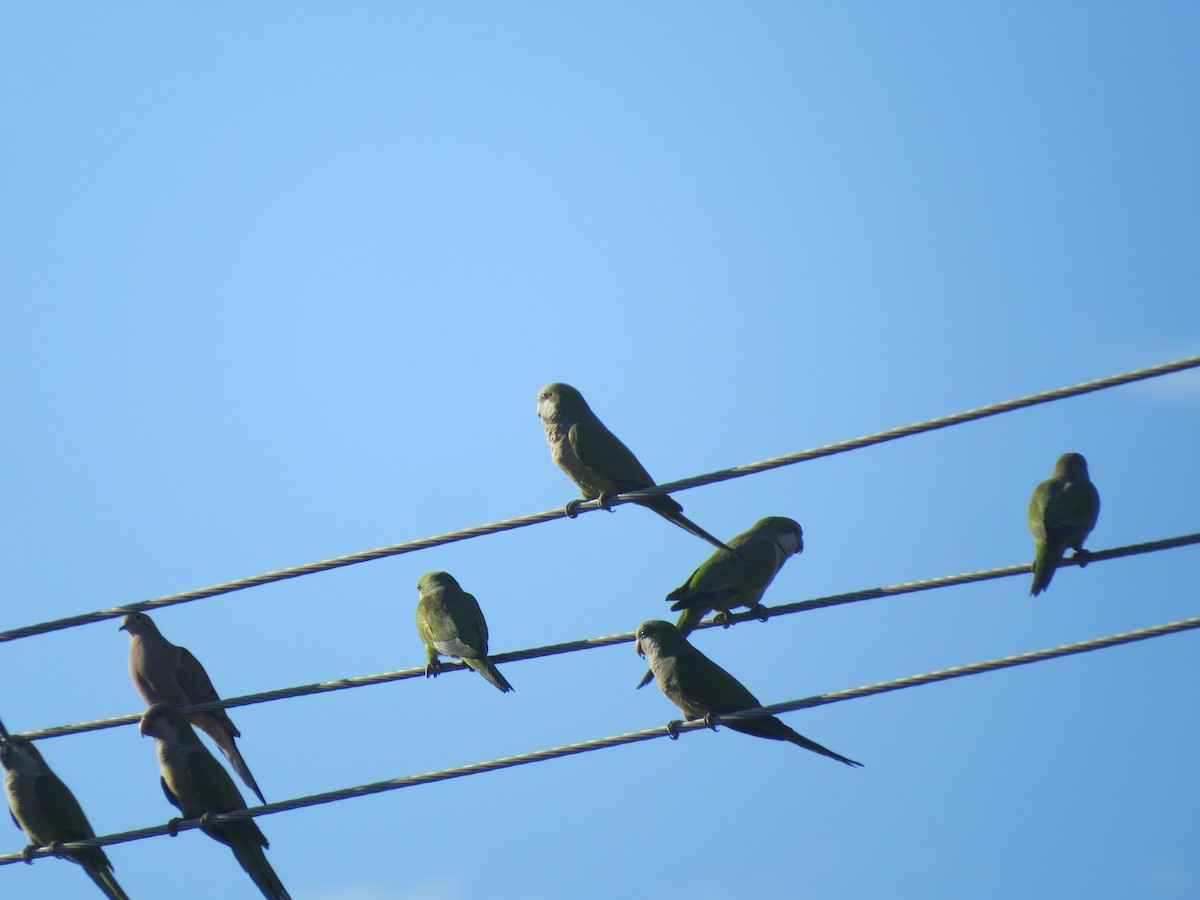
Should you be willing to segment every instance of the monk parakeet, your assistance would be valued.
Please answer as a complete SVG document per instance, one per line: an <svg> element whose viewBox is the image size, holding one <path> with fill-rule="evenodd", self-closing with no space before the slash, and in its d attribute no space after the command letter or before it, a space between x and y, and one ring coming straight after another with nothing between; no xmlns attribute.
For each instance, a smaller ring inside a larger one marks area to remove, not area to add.
<svg viewBox="0 0 1200 900"><path fill-rule="evenodd" d="M164 637L149 616L142 612L134 612L125 617L120 629L128 632L130 638L129 671L136 689L145 702L180 707L219 700L219 696L201 663L186 648L175 645ZM235 743L240 734L225 710L218 709L210 712L188 713L188 720L209 735L219 747L243 782L250 788L262 803L266 801Z"/></svg>
<svg viewBox="0 0 1200 900"><path fill-rule="evenodd" d="M660 688L688 719L703 718L762 706L755 696L730 674L690 644L675 625L661 620L652 620L643 623L638 629L635 647L639 655L648 656L651 669ZM809 750L856 767L862 764L838 754L802 736L773 716L722 723L734 730L751 735L776 740L785 740Z"/></svg>
<svg viewBox="0 0 1200 900"><path fill-rule="evenodd" d="M22 736L10 736L0 723L0 763L4 770L4 786L13 820L25 833L31 843L23 852L26 862L31 862L31 851L45 845L57 856L63 857L82 866L89 877L109 900L128 900L127 896L115 879L112 865L101 847L57 852L57 844L93 838L95 834L74 795L50 768L33 744Z"/></svg>
<svg viewBox="0 0 1200 900"><path fill-rule="evenodd" d="M553 460L577 485L586 499L599 499L603 506L607 494L639 490L655 486L656 482L628 448L610 432L592 411L578 390L566 384L551 383L540 390L537 411L543 423ZM668 494L636 502L719 548L728 549L724 544L682 514L682 506ZM572 501L569 508L580 501Z"/></svg>
<svg viewBox="0 0 1200 900"><path fill-rule="evenodd" d="M208 815L245 809L246 805L231 777L202 743L185 717L175 707L155 703L141 715L140 732L155 738L160 766L161 783L167 799L188 819L200 818L200 829L209 836L230 847L239 863L268 900L290 900L289 894L265 857L264 849L270 845L253 819L248 818L225 822L208 822Z"/></svg>
<svg viewBox="0 0 1200 900"><path fill-rule="evenodd" d="M670 609L682 612L676 624L683 636L689 634L709 611L721 609L723 615L740 606L745 606L765 619L765 610L760 603L762 595L789 556L800 553L803 549L802 528L795 520L785 517L771 516L759 520L749 529L729 540L729 547L737 553L717 550L691 574L687 582L667 595L666 599L674 602ZM653 674L648 671L637 687L643 687L653 679Z"/></svg>
<svg viewBox="0 0 1200 900"><path fill-rule="evenodd" d="M512 686L487 657L488 641L488 628L480 607L474 596L462 590L454 577L443 571L431 571L420 576L416 585L419 596L416 612L417 629L426 649L428 663L425 670L426 677L437 675L440 667L439 654L459 658L502 692L513 691Z"/></svg>
<svg viewBox="0 0 1200 900"><path fill-rule="evenodd" d="M1068 547L1073 548L1081 566L1086 564L1087 554L1082 544L1097 522L1100 504L1098 491L1090 480L1085 458L1080 453L1066 453L1058 458L1051 477L1035 488L1028 508L1028 526L1035 539L1035 560L1030 594L1035 596L1047 589L1056 568Z"/></svg>

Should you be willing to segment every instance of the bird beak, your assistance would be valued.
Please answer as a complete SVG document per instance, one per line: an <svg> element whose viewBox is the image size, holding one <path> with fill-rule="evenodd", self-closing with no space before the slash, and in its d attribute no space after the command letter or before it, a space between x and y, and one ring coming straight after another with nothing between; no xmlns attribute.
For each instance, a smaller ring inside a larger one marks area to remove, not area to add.
<svg viewBox="0 0 1200 900"><path fill-rule="evenodd" d="M146 725L146 721L144 718L139 721L139 734L143 737L147 735Z"/></svg>
<svg viewBox="0 0 1200 900"><path fill-rule="evenodd" d="M635 649L639 657L644 658L645 654L641 646L640 637L635 641Z"/></svg>
<svg viewBox="0 0 1200 900"><path fill-rule="evenodd" d="M6 742L10 741L10 735L5 727L0 720L0 739Z"/></svg>

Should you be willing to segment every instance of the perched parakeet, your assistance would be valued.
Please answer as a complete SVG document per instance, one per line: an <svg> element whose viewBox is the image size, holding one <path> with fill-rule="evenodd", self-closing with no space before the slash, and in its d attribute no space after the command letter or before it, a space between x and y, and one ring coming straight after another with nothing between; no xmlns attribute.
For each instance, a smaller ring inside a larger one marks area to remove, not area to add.
<svg viewBox="0 0 1200 900"><path fill-rule="evenodd" d="M201 663L186 648L175 645L164 637L149 616L142 612L133 612L125 617L120 629L128 632L130 639L129 669L135 688L146 703L180 707L220 700L219 696ZM209 735L221 750L244 783L250 788L262 803L267 803L235 743L240 734L224 709L209 712L188 713L189 721Z"/></svg>
<svg viewBox="0 0 1200 900"><path fill-rule="evenodd" d="M761 597L789 556L799 554L803 549L802 528L795 520L785 517L771 516L762 519L729 541L729 547L737 553L718 549L694 571L685 583L667 595L666 600L674 601L671 610L682 611L676 625L683 636L689 634L709 611L720 609L723 615L742 605L765 618L765 610L760 603ZM653 673L648 671L637 687L642 688L653 679Z"/></svg>
<svg viewBox="0 0 1200 900"><path fill-rule="evenodd" d="M760 707L759 700L734 677L690 644L675 625L661 620L643 622L637 631L636 648L639 655L648 656L651 669L660 688L689 720ZM729 728L750 735L776 740L784 740L851 766L863 765L838 754L804 737L772 715L758 718L724 722Z"/></svg>
<svg viewBox="0 0 1200 900"><path fill-rule="evenodd" d="M1056 568L1068 547L1073 548L1081 566L1086 564L1087 554L1082 544L1097 522L1100 504L1098 491L1090 480L1085 458L1080 453L1066 453L1058 458L1051 477L1035 488L1028 508L1028 526L1035 539L1035 560L1030 594L1035 596L1047 589Z"/></svg>
<svg viewBox="0 0 1200 900"><path fill-rule="evenodd" d="M579 391L569 385L554 382L541 389L538 398L537 413L543 424L553 460L577 485L586 499L600 499L602 506L608 494L639 490L654 486L655 482L631 451L611 433L591 410ZM682 514L682 506L670 496L662 495L637 502L718 548L728 549L724 544Z"/></svg>
<svg viewBox="0 0 1200 900"><path fill-rule="evenodd" d="M462 590L454 577L443 571L431 571L420 576L416 585L419 596L416 612L417 629L426 649L428 663L425 671L426 677L437 675L440 667L439 654L459 658L502 692L513 691L512 686L487 657L488 643L488 627L475 596Z"/></svg>
<svg viewBox="0 0 1200 900"><path fill-rule="evenodd" d="M32 742L20 736L10 736L0 723L0 763L4 770L4 786L13 820L25 833L32 844L23 851L26 861L31 862L30 852L44 845L54 853L82 866L89 877L110 900L128 900L127 895L114 878L112 865L101 847L55 852L57 844L94 838L95 834L74 795L50 768Z"/></svg>
<svg viewBox="0 0 1200 900"><path fill-rule="evenodd" d="M139 731L156 739L161 781L166 798L188 819L200 818L200 829L209 836L230 847L239 863L267 900L290 900L289 894L266 859L264 849L270 846L255 821L249 818L223 822L207 822L207 815L246 809L244 801L230 776L202 743L185 717L173 706L155 703L142 714Z"/></svg>

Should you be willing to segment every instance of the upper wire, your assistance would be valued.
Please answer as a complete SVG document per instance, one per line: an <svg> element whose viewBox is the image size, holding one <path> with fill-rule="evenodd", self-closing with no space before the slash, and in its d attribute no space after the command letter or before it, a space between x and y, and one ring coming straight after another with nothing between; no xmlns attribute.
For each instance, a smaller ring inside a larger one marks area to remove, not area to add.
<svg viewBox="0 0 1200 900"><path fill-rule="evenodd" d="M813 459L845 452L1040 404L1059 400L1200 366L1200 355L1030 395L857 438L745 465L606 497L604 506L609 507L758 473ZM0 632L0 643L119 617L132 612L149 610L211 597L266 584L523 527L567 516L566 509L560 508L324 560L239 579L212 586L22 627ZM599 500L588 500L572 508L571 516L601 508Z"/></svg>

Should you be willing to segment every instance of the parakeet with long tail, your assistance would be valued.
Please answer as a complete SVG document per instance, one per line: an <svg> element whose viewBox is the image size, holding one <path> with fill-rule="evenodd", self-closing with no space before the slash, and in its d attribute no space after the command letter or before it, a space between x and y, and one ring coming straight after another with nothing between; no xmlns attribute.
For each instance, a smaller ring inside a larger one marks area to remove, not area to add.
<svg viewBox="0 0 1200 900"><path fill-rule="evenodd" d="M648 657L654 677L665 695L690 719L704 718L763 706L758 699L733 676L690 644L675 625L662 620L651 620L644 623L638 628L635 647L639 655ZM790 742L798 746L854 767L863 765L802 736L773 715L721 723L734 730L754 736Z"/></svg>
<svg viewBox="0 0 1200 900"><path fill-rule="evenodd" d="M567 384L553 383L542 388L538 395L537 412L543 423L553 460L579 488L586 499L599 499L603 506L608 494L640 490L655 486L654 480L630 450L594 414L578 390ZM716 547L728 550L725 544L683 515L681 504L666 494L636 502Z"/></svg>
<svg viewBox="0 0 1200 900"><path fill-rule="evenodd" d="M13 820L32 843L22 852L26 861L31 862L30 852L44 845L55 855L79 864L109 900L129 900L113 874L113 866L101 847L64 851L56 851L57 844L94 838L95 833L76 798L65 784L50 768L34 744L24 737L11 735L0 723L0 764L4 771L4 787Z"/></svg>
<svg viewBox="0 0 1200 900"><path fill-rule="evenodd" d="M1028 509L1028 526L1035 540L1035 559L1032 566L1033 576L1030 593L1035 596L1046 590L1067 548L1073 548L1081 566L1085 565L1088 555L1082 544L1097 523L1100 505L1099 493L1090 479L1086 459L1080 453L1065 453L1057 459L1052 476L1035 487Z"/></svg>
<svg viewBox="0 0 1200 900"><path fill-rule="evenodd" d="M230 847L235 857L267 900L290 900L290 896L265 856L268 841L252 817L220 822L209 822L209 815L246 809L246 805L230 775L202 743L184 715L171 705L157 704L148 708L141 716L140 733L155 738L160 768L160 781L167 800L189 819L200 818L200 829L210 837Z"/></svg>
<svg viewBox="0 0 1200 900"><path fill-rule="evenodd" d="M439 654L459 658L502 692L513 691L512 686L487 656L488 644L488 627L476 598L463 590L453 576L443 571L430 571L419 577L417 584L419 599L416 610L416 626L427 653L426 677L438 675Z"/></svg>

